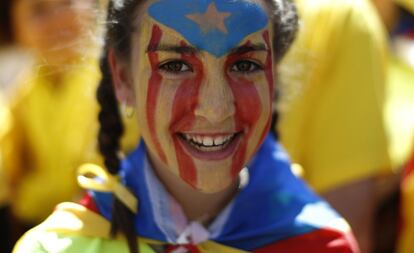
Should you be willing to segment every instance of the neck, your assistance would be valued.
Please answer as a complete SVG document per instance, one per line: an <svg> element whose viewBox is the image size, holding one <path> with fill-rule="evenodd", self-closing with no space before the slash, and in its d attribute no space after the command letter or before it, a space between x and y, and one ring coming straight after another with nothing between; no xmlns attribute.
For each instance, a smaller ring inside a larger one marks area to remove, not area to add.
<svg viewBox="0 0 414 253"><path fill-rule="evenodd" d="M151 159L151 155L149 155L153 167L156 174L167 190L176 200L181 206L185 214L190 221L198 221L206 225L210 224L214 219L225 207L231 200L237 192L239 182L237 180L223 190L215 193L208 193L202 192L193 188L172 172L162 164L157 163L155 159Z"/></svg>

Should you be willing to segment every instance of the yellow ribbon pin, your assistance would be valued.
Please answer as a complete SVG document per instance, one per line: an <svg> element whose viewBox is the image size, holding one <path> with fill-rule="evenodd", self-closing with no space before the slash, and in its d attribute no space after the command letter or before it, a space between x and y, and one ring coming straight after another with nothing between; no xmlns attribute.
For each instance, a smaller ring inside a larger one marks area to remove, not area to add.
<svg viewBox="0 0 414 253"><path fill-rule="evenodd" d="M78 174L77 179L78 183L82 188L102 192L110 192L112 193L135 214L137 213L138 205L138 201L136 197L121 183L120 183L118 178L110 174L105 170L99 166L94 164L83 164L78 170Z"/></svg>

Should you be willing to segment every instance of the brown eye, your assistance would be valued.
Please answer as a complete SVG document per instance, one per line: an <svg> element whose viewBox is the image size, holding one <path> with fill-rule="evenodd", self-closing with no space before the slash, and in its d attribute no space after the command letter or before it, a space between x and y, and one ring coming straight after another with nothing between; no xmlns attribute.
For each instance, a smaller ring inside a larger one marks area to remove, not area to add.
<svg viewBox="0 0 414 253"><path fill-rule="evenodd" d="M251 61L246 60L242 60L237 62L232 65L230 70L233 72L248 73L254 72L259 70L263 69L260 65Z"/></svg>
<svg viewBox="0 0 414 253"><path fill-rule="evenodd" d="M174 73L191 72L192 70L190 66L184 62L182 61L170 61L160 65L159 69L160 69L167 72Z"/></svg>

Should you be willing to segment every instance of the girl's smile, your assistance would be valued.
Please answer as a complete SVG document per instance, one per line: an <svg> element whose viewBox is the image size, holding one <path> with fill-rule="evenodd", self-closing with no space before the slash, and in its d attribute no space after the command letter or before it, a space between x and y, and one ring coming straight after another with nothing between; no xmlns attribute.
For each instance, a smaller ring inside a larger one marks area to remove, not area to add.
<svg viewBox="0 0 414 253"><path fill-rule="evenodd" d="M222 134L218 133L214 134L192 134L178 133L177 135L178 139L182 144L188 153L193 156L200 160L219 160L224 159L233 154L239 143L242 136L242 132L235 132L228 134Z"/></svg>

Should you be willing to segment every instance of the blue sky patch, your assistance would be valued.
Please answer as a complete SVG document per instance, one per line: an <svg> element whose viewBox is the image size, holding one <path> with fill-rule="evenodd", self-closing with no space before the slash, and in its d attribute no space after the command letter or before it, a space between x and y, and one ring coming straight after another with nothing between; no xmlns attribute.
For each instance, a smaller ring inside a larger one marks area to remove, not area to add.
<svg viewBox="0 0 414 253"><path fill-rule="evenodd" d="M266 27L268 20L268 16L264 9L256 3L244 0L159 0L150 6L148 10L150 16L158 22L178 32L195 47L204 50L217 57L221 57L237 46L245 37Z"/></svg>

